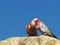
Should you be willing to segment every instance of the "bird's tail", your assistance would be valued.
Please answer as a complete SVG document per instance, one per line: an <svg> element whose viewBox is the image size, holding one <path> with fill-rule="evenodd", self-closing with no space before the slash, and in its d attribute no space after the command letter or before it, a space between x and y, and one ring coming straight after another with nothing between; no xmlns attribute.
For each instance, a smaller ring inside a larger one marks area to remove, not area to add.
<svg viewBox="0 0 60 45"><path fill-rule="evenodd" d="M52 37L53 37L57 39L57 38L51 31Z"/></svg>
<svg viewBox="0 0 60 45"><path fill-rule="evenodd" d="M57 38L53 33L53 38L54 36L57 40Z"/></svg>

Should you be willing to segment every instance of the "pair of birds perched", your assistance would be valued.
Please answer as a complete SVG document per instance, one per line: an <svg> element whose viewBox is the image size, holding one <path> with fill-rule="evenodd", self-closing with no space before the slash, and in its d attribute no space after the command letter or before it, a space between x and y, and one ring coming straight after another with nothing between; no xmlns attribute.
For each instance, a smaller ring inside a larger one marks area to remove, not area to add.
<svg viewBox="0 0 60 45"><path fill-rule="evenodd" d="M35 18L26 26L26 30L29 36L37 36L37 30L38 30L44 35L46 35L52 37L57 38L48 28L44 23L37 18Z"/></svg>

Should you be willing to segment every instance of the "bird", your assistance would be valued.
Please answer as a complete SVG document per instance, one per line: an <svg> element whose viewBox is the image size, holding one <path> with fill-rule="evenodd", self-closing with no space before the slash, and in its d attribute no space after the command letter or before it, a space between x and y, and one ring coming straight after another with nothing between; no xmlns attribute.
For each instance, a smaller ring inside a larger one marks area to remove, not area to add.
<svg viewBox="0 0 60 45"><path fill-rule="evenodd" d="M43 35L44 35L52 37L57 38L49 29L42 21L37 18L34 18L32 21L36 23L34 24L37 31L38 29L42 34Z"/></svg>
<svg viewBox="0 0 60 45"><path fill-rule="evenodd" d="M29 37L30 36L37 36L37 32L35 26L34 28L35 22L31 21L26 27L26 31Z"/></svg>

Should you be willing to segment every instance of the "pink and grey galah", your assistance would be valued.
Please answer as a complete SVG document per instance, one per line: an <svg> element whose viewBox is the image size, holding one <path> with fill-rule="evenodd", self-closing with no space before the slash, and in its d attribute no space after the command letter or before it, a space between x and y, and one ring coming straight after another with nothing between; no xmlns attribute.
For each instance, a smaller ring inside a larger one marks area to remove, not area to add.
<svg viewBox="0 0 60 45"><path fill-rule="evenodd" d="M36 28L35 29L40 31L43 35L47 35L48 36L57 38L48 28L44 23L37 18L34 18L32 21L32 22L36 22L32 25Z"/></svg>

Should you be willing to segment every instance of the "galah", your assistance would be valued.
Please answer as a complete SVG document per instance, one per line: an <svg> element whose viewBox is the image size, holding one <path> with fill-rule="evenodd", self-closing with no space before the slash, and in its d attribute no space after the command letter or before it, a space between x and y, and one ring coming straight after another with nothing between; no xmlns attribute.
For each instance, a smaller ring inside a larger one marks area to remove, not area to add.
<svg viewBox="0 0 60 45"><path fill-rule="evenodd" d="M48 28L44 23L37 18L35 18L31 21L35 22L36 31L37 30L41 31L42 34L45 35L52 37L58 38L48 29Z"/></svg>
<svg viewBox="0 0 60 45"><path fill-rule="evenodd" d="M35 26L34 28L35 22L31 21L31 23L26 26L26 31L28 34L28 36L37 36L37 32Z"/></svg>

